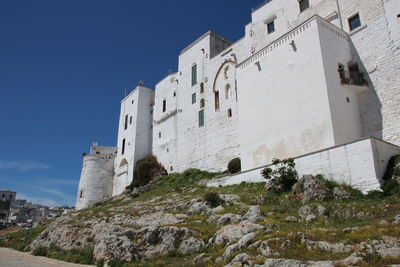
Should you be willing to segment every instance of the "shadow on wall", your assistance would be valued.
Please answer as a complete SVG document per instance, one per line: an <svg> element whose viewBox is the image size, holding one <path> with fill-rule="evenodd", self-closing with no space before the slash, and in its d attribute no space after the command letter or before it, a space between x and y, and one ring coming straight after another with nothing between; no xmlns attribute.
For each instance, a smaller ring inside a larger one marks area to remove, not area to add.
<svg viewBox="0 0 400 267"><path fill-rule="evenodd" d="M378 96L373 82L370 78L370 74L371 74L379 70L376 67L372 69L367 69L363 63L353 42L350 41L351 46L354 60L356 60L359 64L360 71L366 74L366 80L367 80L369 89L365 92L359 95L359 108L360 116L362 131L362 136L372 136L383 140L383 118L381 110L382 106L381 102Z"/></svg>

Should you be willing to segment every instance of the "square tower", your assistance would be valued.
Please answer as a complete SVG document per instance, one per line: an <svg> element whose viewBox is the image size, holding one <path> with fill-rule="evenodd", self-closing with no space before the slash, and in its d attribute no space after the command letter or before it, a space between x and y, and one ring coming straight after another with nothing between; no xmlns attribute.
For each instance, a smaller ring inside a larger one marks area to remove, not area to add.
<svg viewBox="0 0 400 267"><path fill-rule="evenodd" d="M141 86L137 86L132 92L121 101L121 107L118 134L118 150L114 165L115 175L114 173L113 196L121 194L125 189L133 180L133 172L136 162L148 155L152 153L152 126L154 98L154 90Z"/></svg>

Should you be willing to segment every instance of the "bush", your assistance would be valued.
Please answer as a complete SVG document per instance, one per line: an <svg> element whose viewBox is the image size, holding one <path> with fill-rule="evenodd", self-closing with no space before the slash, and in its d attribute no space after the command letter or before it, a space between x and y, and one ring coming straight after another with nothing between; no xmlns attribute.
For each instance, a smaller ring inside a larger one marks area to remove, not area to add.
<svg viewBox="0 0 400 267"><path fill-rule="evenodd" d="M103 259L101 259L97 261L96 264L97 267L103 267L105 263L105 260Z"/></svg>
<svg viewBox="0 0 400 267"><path fill-rule="evenodd" d="M134 171L133 175L133 179L132 183L126 188L131 190L135 187L138 187L143 186L147 184L153 179L158 176L164 175L168 174L167 173L164 167L158 162L156 157L153 155L149 155L144 158L144 159L137 161Z"/></svg>
<svg viewBox="0 0 400 267"><path fill-rule="evenodd" d="M241 171L241 162L240 158L235 158L230 161L229 162L227 167L230 174L233 174Z"/></svg>
<svg viewBox="0 0 400 267"><path fill-rule="evenodd" d="M384 183L383 187L382 188L384 197L385 196L400 195L400 185L397 181L396 178L400 177L400 155L395 155L397 156L392 156L389 161L388 164L387 168L383 177Z"/></svg>
<svg viewBox="0 0 400 267"><path fill-rule="evenodd" d="M204 201L205 201L211 205L211 207L216 207L220 205L223 201L220 197L218 193L214 192L207 192L204 196Z"/></svg>
<svg viewBox="0 0 400 267"><path fill-rule="evenodd" d="M34 249L32 253L35 256L46 256L48 255L48 251L47 247L38 247Z"/></svg>
<svg viewBox="0 0 400 267"><path fill-rule="evenodd" d="M108 262L108 266L113 267L122 267L125 263L125 261L118 259L112 259Z"/></svg>
<svg viewBox="0 0 400 267"><path fill-rule="evenodd" d="M295 161L291 158L281 160L277 159L273 159L272 163L274 166L274 168L265 168L260 172L265 179L270 180L270 183L274 185L273 190L280 192L287 192L291 190L292 186L296 183L298 179L298 175L295 169Z"/></svg>

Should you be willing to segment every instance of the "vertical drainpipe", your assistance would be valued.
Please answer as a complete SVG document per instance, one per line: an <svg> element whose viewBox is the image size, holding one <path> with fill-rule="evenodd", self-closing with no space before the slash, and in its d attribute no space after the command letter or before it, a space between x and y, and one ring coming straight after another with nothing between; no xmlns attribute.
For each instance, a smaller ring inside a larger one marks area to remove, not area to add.
<svg viewBox="0 0 400 267"><path fill-rule="evenodd" d="M338 14L340 24L340 28L343 30L344 30L343 27L343 25L341 13L340 9L339 0L336 0L336 2Z"/></svg>

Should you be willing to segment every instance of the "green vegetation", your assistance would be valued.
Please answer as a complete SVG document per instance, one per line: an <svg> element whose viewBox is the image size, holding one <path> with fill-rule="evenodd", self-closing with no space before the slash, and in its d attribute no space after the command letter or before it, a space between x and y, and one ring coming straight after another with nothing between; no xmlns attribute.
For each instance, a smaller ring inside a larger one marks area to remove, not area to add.
<svg viewBox="0 0 400 267"><path fill-rule="evenodd" d="M273 168L264 168L261 173L265 179L269 180L276 185L273 190L280 192L287 192L291 190L292 186L296 183L298 179L298 175L295 169L295 163L293 158L283 159L284 160L276 159L272 159Z"/></svg>
<svg viewBox="0 0 400 267"><path fill-rule="evenodd" d="M211 207L216 207L223 203L223 201L220 197L218 193L214 192L207 192L204 196L204 201L205 201L210 204Z"/></svg>
<svg viewBox="0 0 400 267"><path fill-rule="evenodd" d="M7 233L7 232L4 234L0 236L0 247L9 247L15 249L19 251L24 251L27 246L46 228L42 226L32 230L31 232L27 230L21 228L18 230Z"/></svg>
<svg viewBox="0 0 400 267"><path fill-rule="evenodd" d="M94 264L93 251L93 247L86 248L82 249L72 249L67 251L53 245L48 248L46 247L38 247L33 250L32 254L36 256L44 256L55 259L60 260L76 263L85 264Z"/></svg>
<svg viewBox="0 0 400 267"><path fill-rule="evenodd" d="M137 161L134 171L132 184L127 187L127 188L132 190L134 186L135 187L139 187L147 184L153 179L158 176L163 175L167 173L164 167L158 162L157 158L153 155L149 155L144 158L144 159Z"/></svg>
<svg viewBox="0 0 400 267"><path fill-rule="evenodd" d="M240 158L235 158L230 161L229 162L227 168L229 173L232 174L236 173L241 171L241 162Z"/></svg>

